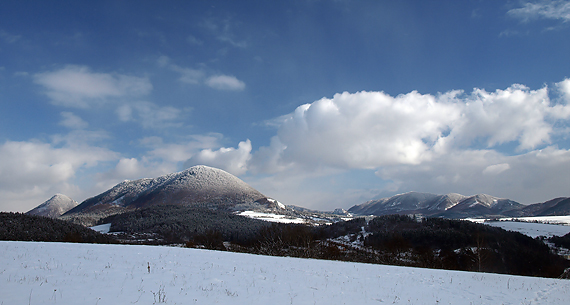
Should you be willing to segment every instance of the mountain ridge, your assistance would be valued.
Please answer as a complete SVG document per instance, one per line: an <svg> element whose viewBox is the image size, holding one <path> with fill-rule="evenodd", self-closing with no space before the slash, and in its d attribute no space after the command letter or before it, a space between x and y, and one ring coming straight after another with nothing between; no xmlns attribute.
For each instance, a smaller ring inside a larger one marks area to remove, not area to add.
<svg viewBox="0 0 570 305"><path fill-rule="evenodd" d="M525 205L509 199L496 197L485 194L480 194L469 196L453 193L442 195L427 193L409 192L375 200L372 200L352 206L348 211L353 214L360 215L374 215L378 216L392 214L421 214L425 216L435 217L458 218L481 217L491 218L498 217L543 216L570 215L570 197L564 197L557 198L541 203Z"/></svg>

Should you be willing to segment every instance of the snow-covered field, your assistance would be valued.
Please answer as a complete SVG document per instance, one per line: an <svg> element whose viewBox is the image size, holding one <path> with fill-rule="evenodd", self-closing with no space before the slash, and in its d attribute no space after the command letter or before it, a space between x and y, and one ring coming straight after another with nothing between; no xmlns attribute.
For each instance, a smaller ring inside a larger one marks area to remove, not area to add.
<svg viewBox="0 0 570 305"><path fill-rule="evenodd" d="M570 225L570 215L565 215L567 216L543 216L523 217L514 218L516 219L524 221L531 222L535 221L543 223L555 224ZM501 220L514 219L512 218L505 218Z"/></svg>
<svg viewBox="0 0 570 305"><path fill-rule="evenodd" d="M306 223L306 220L299 218L294 218L288 217L284 215L280 215L273 213L269 213L250 211L244 211L239 213L238 214L238 215L266 221L270 222L287 223L295 223L299 224L302 223Z"/></svg>
<svg viewBox="0 0 570 305"><path fill-rule="evenodd" d="M472 221L502 228L511 231L516 231L534 238L540 236L550 237L555 236L562 236L570 233L570 216L541 216L539 217L502 218L501 221L490 221L487 219L465 219ZM522 221L509 221L512 219L517 219ZM532 222L536 221L540 223Z"/></svg>
<svg viewBox="0 0 570 305"><path fill-rule="evenodd" d="M123 245L103 245L1 241L0 246L0 304L263 304L514 304L570 304L570 280L563 280L402 267L264 256L183 248Z"/></svg>
<svg viewBox="0 0 570 305"><path fill-rule="evenodd" d="M530 223L507 221L494 221L484 223L493 226L500 227L506 230L512 231L516 231L534 238L540 236L550 237L555 236L562 236L570 233L570 226L538 223Z"/></svg>

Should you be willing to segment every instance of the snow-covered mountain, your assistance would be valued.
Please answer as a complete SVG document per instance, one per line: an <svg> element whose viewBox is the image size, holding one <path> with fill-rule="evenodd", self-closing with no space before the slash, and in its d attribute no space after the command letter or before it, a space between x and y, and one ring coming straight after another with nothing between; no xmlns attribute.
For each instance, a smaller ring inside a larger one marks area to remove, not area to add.
<svg viewBox="0 0 570 305"><path fill-rule="evenodd" d="M78 202L65 195L61 194L57 194L52 197L46 201L35 208L27 212L26 214L56 218L60 216L78 205Z"/></svg>
<svg viewBox="0 0 570 305"><path fill-rule="evenodd" d="M125 181L119 184L97 196L87 199L64 215L69 216L93 212L102 212L110 210L120 211L128 209L164 204L179 204L183 205L194 204L200 204L208 206L234 207L241 204L263 204L267 205L274 202L235 176L220 169L200 165L192 167L184 171L165 175L155 178L148 178L131 181ZM117 214L115 212L106 214Z"/></svg>
<svg viewBox="0 0 570 305"><path fill-rule="evenodd" d="M513 211L510 213L508 213L508 216L559 216L570 215L570 197L560 197L542 203L538 203L529 205L519 210Z"/></svg>
<svg viewBox="0 0 570 305"><path fill-rule="evenodd" d="M372 200L352 207L347 212L362 215L414 214L422 214L428 216L441 216L453 218L457 218L487 216L500 216L505 214L506 212L524 207L523 205L512 200L494 197L489 195L481 194L470 196L466 196L454 193L443 195L439 195L427 193L410 192L376 200Z"/></svg>

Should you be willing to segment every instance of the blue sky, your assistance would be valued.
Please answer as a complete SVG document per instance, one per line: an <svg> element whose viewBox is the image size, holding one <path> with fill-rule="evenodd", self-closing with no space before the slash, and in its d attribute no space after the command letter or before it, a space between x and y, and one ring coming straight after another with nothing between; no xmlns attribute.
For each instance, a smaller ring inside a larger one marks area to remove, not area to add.
<svg viewBox="0 0 570 305"><path fill-rule="evenodd" d="M27 211L59 192L80 201L95 195L124 180L158 176L201 163L232 172L268 196L287 204L329 210L408 191L472 194L485 193L530 204L569 194L570 168L570 1L327 1L309 0L305 1L73 1L3 1L0 5L0 211Z"/></svg>

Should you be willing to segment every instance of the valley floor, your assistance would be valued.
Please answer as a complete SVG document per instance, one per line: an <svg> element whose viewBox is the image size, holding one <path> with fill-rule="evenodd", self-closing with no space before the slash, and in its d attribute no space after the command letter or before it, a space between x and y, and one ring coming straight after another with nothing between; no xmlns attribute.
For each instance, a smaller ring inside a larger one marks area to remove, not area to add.
<svg viewBox="0 0 570 305"><path fill-rule="evenodd" d="M570 304L570 280L562 280L492 274L427 269L267 256L169 247L121 245L105 245L0 241L0 304L264 304L526 304Z"/></svg>

